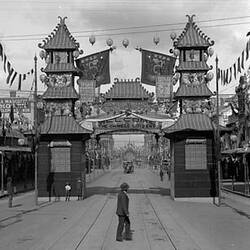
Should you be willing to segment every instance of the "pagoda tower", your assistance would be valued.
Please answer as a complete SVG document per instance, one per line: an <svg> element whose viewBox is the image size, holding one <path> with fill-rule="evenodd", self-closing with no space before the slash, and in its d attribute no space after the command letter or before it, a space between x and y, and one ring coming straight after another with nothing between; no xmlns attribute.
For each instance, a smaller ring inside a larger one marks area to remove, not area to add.
<svg viewBox="0 0 250 250"><path fill-rule="evenodd" d="M206 112L207 105L205 100L208 100L213 94L208 88L207 84L213 77L213 73L208 71L212 69L212 66L209 67L207 64L207 58L213 54L213 50L211 46L215 43L200 30L193 20L195 15L191 16L187 15L188 19L186 26L183 31L177 39L172 33L171 38L173 39L174 51L175 56L177 56L179 60L179 64L176 68L176 75L175 79L179 77L179 88L175 94L174 98L179 101L180 109L180 113L189 113Z"/></svg>
<svg viewBox="0 0 250 250"><path fill-rule="evenodd" d="M74 58L78 57L82 52L79 48L79 43L77 43L70 33L65 23L66 16L63 18L59 17L60 22L57 25L53 32L38 45L39 48L43 49L40 53L40 57L46 61L46 67L40 70L47 74L40 75L40 80L47 85L47 89L42 97L45 102L45 108L46 116L57 115L69 115L74 116L74 107L75 101L79 99L78 95L74 87L74 79L78 72L78 70L74 64Z"/></svg>
<svg viewBox="0 0 250 250"><path fill-rule="evenodd" d="M38 46L43 49L40 53L40 58L45 59L46 65L45 69L40 69L46 74L40 75L40 80L47 85L47 89L42 96L45 106L45 120L39 127L40 138L37 151L38 159L38 197L47 197L50 201L53 188L57 198L64 195L64 187L66 182L71 183L71 195L77 197L79 190L77 192L77 181L81 180L82 185L81 196L84 197L86 184L85 171L86 166L85 153L85 141L90 138L91 131L82 127L75 119L74 110L75 103L79 98L74 86L74 77L78 74L78 70L74 65L74 58L78 57L81 52L79 49L79 44L71 35L65 23L65 18L58 17L60 21L52 33Z"/></svg>
<svg viewBox="0 0 250 250"><path fill-rule="evenodd" d="M200 30L193 20L194 15L188 16L188 21L183 31L178 38L173 32L170 37L174 42L174 54L179 58L179 64L176 68L174 79L180 83L174 97L179 102L180 108L180 115L176 122L171 126L163 130L165 137L170 138L171 164L171 175L170 179L171 185L171 197L174 199L203 199L212 202L214 197L218 196L218 180L216 177L216 167L215 136L214 132L216 127L210 117L212 109L209 99L212 94L207 85L209 81L213 78L213 73L208 71L213 68L207 65L208 56L213 54L213 50L211 47L214 43Z"/></svg>

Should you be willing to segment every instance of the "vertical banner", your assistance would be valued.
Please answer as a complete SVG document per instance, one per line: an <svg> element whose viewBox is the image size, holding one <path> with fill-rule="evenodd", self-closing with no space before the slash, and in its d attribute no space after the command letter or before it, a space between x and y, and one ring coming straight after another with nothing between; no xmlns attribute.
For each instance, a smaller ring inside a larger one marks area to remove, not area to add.
<svg viewBox="0 0 250 250"><path fill-rule="evenodd" d="M157 76L156 79L156 98L160 100L163 99L170 99L172 95L173 88L172 83L172 76L168 76L167 75L163 76Z"/></svg>
<svg viewBox="0 0 250 250"><path fill-rule="evenodd" d="M88 80L80 78L80 79L77 80L78 86L79 84L79 94L81 103L84 103L93 102L95 98L95 91L96 81L94 80Z"/></svg>

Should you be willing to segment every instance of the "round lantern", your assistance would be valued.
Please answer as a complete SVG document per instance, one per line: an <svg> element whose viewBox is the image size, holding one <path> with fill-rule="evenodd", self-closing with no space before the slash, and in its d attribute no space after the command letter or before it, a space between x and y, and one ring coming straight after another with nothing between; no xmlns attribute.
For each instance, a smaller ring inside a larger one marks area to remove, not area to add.
<svg viewBox="0 0 250 250"><path fill-rule="evenodd" d="M177 33L173 32L170 34L170 38L173 40L175 40L176 36L176 34Z"/></svg>
<svg viewBox="0 0 250 250"><path fill-rule="evenodd" d="M48 55L45 60L45 61L47 64L50 63L50 56Z"/></svg>
<svg viewBox="0 0 250 250"><path fill-rule="evenodd" d="M80 54L78 50L74 50L76 51L73 51L73 56L74 58L78 58Z"/></svg>
<svg viewBox="0 0 250 250"><path fill-rule="evenodd" d="M25 140L23 139L18 139L18 145L23 146L25 144Z"/></svg>
<svg viewBox="0 0 250 250"><path fill-rule="evenodd" d="M176 74L175 72L175 77L177 81L178 81L180 77L180 73L178 71Z"/></svg>
<svg viewBox="0 0 250 250"><path fill-rule="evenodd" d="M41 74L40 77L41 82L45 82L47 76L45 74Z"/></svg>
<svg viewBox="0 0 250 250"><path fill-rule="evenodd" d="M230 135L230 139L232 142L236 142L237 140L237 136L235 135Z"/></svg>
<svg viewBox="0 0 250 250"><path fill-rule="evenodd" d="M208 50L208 53L210 57L214 54L214 50L211 46Z"/></svg>
<svg viewBox="0 0 250 250"><path fill-rule="evenodd" d="M179 49L174 49L174 53L173 51L175 57L177 57L181 54L180 53Z"/></svg>
<svg viewBox="0 0 250 250"><path fill-rule="evenodd" d="M96 39L94 35L92 35L89 37L89 41L91 44L93 46L96 40Z"/></svg>
<svg viewBox="0 0 250 250"><path fill-rule="evenodd" d="M110 48L113 44L113 40L110 38L109 37L106 41L106 43Z"/></svg>
<svg viewBox="0 0 250 250"><path fill-rule="evenodd" d="M128 39L124 39L122 42L123 45L126 49L129 44L129 40Z"/></svg>
<svg viewBox="0 0 250 250"><path fill-rule="evenodd" d="M160 41L160 38L157 36L156 35L153 39L153 41L157 46Z"/></svg>
<svg viewBox="0 0 250 250"><path fill-rule="evenodd" d="M41 50L39 53L40 58L43 59L45 58L46 54L44 50Z"/></svg>
<svg viewBox="0 0 250 250"><path fill-rule="evenodd" d="M208 54L206 53L204 53L204 60L207 61L208 59Z"/></svg>
<svg viewBox="0 0 250 250"><path fill-rule="evenodd" d="M213 79L214 75L214 73L212 72L208 72L206 76L206 78L209 82L210 81Z"/></svg>

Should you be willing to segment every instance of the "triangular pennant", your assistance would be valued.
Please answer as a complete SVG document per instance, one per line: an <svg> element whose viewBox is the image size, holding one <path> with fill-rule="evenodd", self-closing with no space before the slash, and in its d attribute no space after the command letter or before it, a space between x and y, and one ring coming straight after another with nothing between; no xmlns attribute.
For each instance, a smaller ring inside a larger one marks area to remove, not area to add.
<svg viewBox="0 0 250 250"><path fill-rule="evenodd" d="M7 58L5 54L4 55L4 71L6 74L6 66Z"/></svg>
<svg viewBox="0 0 250 250"><path fill-rule="evenodd" d="M11 87L17 75L17 73L16 71L13 75L12 79L11 80L10 85Z"/></svg>
<svg viewBox="0 0 250 250"><path fill-rule="evenodd" d="M34 73L34 69L31 69L30 73L33 74Z"/></svg>
<svg viewBox="0 0 250 250"><path fill-rule="evenodd" d="M3 61L3 48L1 42L0 44L0 56Z"/></svg>
<svg viewBox="0 0 250 250"><path fill-rule="evenodd" d="M230 67L230 70L229 77L230 75L229 80L229 84L232 80L232 67Z"/></svg>
<svg viewBox="0 0 250 250"><path fill-rule="evenodd" d="M23 74L23 80L26 80L26 74Z"/></svg>
<svg viewBox="0 0 250 250"><path fill-rule="evenodd" d="M234 73L234 77L236 80L237 73L236 68L236 64L235 62L233 66Z"/></svg>
<svg viewBox="0 0 250 250"><path fill-rule="evenodd" d="M221 81L221 85L223 85L223 72L224 71L220 70Z"/></svg>
<svg viewBox="0 0 250 250"><path fill-rule="evenodd" d="M14 70L11 66L11 65L9 61L7 63L7 67L8 75L6 79L6 83L9 84L10 79L12 74L13 74Z"/></svg>
<svg viewBox="0 0 250 250"><path fill-rule="evenodd" d="M237 72L241 73L240 59L240 57L238 57L238 67Z"/></svg>
<svg viewBox="0 0 250 250"><path fill-rule="evenodd" d="M21 89L22 76L23 75L19 74L18 87L18 91L22 90Z"/></svg>
<svg viewBox="0 0 250 250"><path fill-rule="evenodd" d="M241 68L244 69L244 51L242 51L241 62Z"/></svg>
<svg viewBox="0 0 250 250"><path fill-rule="evenodd" d="M246 60L248 60L249 56L249 41L247 41L246 48Z"/></svg>
<svg viewBox="0 0 250 250"><path fill-rule="evenodd" d="M225 83L228 84L228 68L226 71Z"/></svg>
<svg viewBox="0 0 250 250"><path fill-rule="evenodd" d="M217 73L217 77L219 81L220 78L220 69L218 68Z"/></svg>

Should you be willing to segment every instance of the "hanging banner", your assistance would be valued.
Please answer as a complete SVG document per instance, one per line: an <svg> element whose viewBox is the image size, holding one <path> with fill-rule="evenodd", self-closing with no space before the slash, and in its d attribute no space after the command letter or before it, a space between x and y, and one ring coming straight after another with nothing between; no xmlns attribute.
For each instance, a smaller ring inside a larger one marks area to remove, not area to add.
<svg viewBox="0 0 250 250"><path fill-rule="evenodd" d="M172 92L172 76L157 76L156 81L156 98L159 99L166 99L171 98Z"/></svg>
<svg viewBox="0 0 250 250"><path fill-rule="evenodd" d="M17 97L19 98L0 98L0 109L2 113L10 113L11 109L11 105L13 105L14 109L14 113L20 112L23 113L30 113L31 111L31 101L27 98L21 98Z"/></svg>
<svg viewBox="0 0 250 250"><path fill-rule="evenodd" d="M168 55L154 52L146 50L141 49L142 55L142 64L141 81L142 83L151 85L156 86L156 77L158 76L165 75L172 76L173 74L175 62L176 58Z"/></svg>
<svg viewBox="0 0 250 250"><path fill-rule="evenodd" d="M86 80L95 80L96 82L96 87L98 87L103 84L109 84L110 82L110 74L109 57L110 49L104 51L93 54L77 59L76 62L77 67L81 70L82 75L81 77Z"/></svg>

